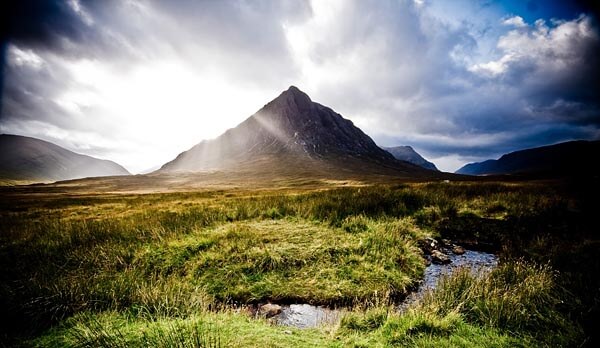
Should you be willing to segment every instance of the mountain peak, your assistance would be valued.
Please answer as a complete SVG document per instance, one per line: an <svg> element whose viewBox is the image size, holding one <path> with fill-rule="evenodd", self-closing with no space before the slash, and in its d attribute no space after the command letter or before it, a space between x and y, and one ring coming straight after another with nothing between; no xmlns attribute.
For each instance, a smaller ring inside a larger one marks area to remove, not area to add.
<svg viewBox="0 0 600 348"><path fill-rule="evenodd" d="M313 103L310 97L305 93L295 86L291 85L287 90L283 92L276 98L268 104L280 110L285 109L289 109L296 110L301 112L305 112L310 110Z"/></svg>
<svg viewBox="0 0 600 348"><path fill-rule="evenodd" d="M308 95L297 87L293 85L292 85L285 91L281 93L284 94L291 94L297 96L304 96L308 97Z"/></svg>
<svg viewBox="0 0 600 348"><path fill-rule="evenodd" d="M428 161L424 158L418 153L410 146L406 145L407 146L381 147L385 150L392 154L396 159L406 161L427 169L438 171L437 167L432 163Z"/></svg>
<svg viewBox="0 0 600 348"><path fill-rule="evenodd" d="M366 171L392 171L406 173L421 173L420 168L406 163L396 161L392 155L378 147L369 136L365 134L351 122L329 108L311 100L309 96L293 85L239 125L229 130L219 137L200 143L163 166L160 170L164 172L175 171L198 171L231 169L249 166L269 158L269 168L285 169L290 162L297 163L301 166L317 165L321 168L333 168Z"/></svg>

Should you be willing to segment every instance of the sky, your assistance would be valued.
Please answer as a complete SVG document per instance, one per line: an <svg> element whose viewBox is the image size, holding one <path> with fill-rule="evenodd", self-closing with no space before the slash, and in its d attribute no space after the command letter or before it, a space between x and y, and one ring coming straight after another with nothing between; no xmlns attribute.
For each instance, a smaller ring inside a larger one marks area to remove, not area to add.
<svg viewBox="0 0 600 348"><path fill-rule="evenodd" d="M1 3L0 8L0 133L26 135L50 141L73 151L118 162L134 173L155 169L202 140L216 137L244 120L293 84L317 102L328 106L350 120L382 146L410 145L444 171L455 171L466 163L498 157L510 151L578 139L600 139L600 109L599 80L600 26L595 1L501 0L253 0L196 1L188 0L8 0Z"/></svg>

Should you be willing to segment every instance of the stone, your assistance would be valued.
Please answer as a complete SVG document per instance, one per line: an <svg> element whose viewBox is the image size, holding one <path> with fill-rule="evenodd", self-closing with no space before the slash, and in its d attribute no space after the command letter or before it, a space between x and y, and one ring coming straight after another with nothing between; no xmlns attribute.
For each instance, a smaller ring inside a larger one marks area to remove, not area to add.
<svg viewBox="0 0 600 348"><path fill-rule="evenodd" d="M451 263L451 261L449 257L445 254L438 250L434 250L431 254L432 262L438 264L447 264Z"/></svg>
<svg viewBox="0 0 600 348"><path fill-rule="evenodd" d="M441 241L443 246L449 248L453 247L454 244L448 239L442 239Z"/></svg>
<svg viewBox="0 0 600 348"><path fill-rule="evenodd" d="M462 246L456 245L454 245L453 249L452 247L452 252L457 255L462 255L464 254L466 250Z"/></svg>
<svg viewBox="0 0 600 348"><path fill-rule="evenodd" d="M435 249L436 251L439 247L439 243L434 239L428 237L421 241L421 249L427 254L431 254Z"/></svg>
<svg viewBox="0 0 600 348"><path fill-rule="evenodd" d="M259 307L259 315L263 317L270 318L279 314L282 312L282 307L276 304L267 303Z"/></svg>

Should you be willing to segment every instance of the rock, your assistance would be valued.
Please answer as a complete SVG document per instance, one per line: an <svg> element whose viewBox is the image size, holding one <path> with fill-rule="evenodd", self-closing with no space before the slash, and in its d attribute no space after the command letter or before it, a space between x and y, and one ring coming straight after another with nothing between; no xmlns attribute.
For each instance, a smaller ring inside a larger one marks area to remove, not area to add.
<svg viewBox="0 0 600 348"><path fill-rule="evenodd" d="M258 312L260 316L268 318L275 316L281 313L282 311L282 307L276 304L267 303L259 307L259 311Z"/></svg>
<svg viewBox="0 0 600 348"><path fill-rule="evenodd" d="M454 246L454 244L448 239L442 239L441 241L443 246L447 248L450 248Z"/></svg>
<svg viewBox="0 0 600 348"><path fill-rule="evenodd" d="M292 334L292 331L290 330L286 330L282 332L285 334L290 335Z"/></svg>
<svg viewBox="0 0 600 348"><path fill-rule="evenodd" d="M439 245L438 241L432 238L426 237L428 238L426 238L420 242L421 246L421 249L427 254L432 254L432 252L438 249Z"/></svg>
<svg viewBox="0 0 600 348"><path fill-rule="evenodd" d="M454 245L452 249L452 252L457 255L461 255L465 253L465 249L462 246Z"/></svg>
<svg viewBox="0 0 600 348"><path fill-rule="evenodd" d="M447 264L451 263L451 261L449 257L445 254L438 250L434 250L431 255L432 261L433 263L440 264Z"/></svg>

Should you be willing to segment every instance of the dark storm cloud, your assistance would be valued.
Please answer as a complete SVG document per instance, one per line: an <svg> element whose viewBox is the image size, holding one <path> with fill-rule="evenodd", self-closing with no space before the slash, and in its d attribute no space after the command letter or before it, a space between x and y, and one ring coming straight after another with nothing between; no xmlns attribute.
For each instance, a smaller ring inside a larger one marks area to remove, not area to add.
<svg viewBox="0 0 600 348"><path fill-rule="evenodd" d="M85 24L66 1L40 0L9 0L1 2L0 9L2 19L0 39L3 43L9 40L18 44L25 44L31 47L40 47L45 49L58 50L64 49L65 39L80 42L86 38Z"/></svg>
<svg viewBox="0 0 600 348"><path fill-rule="evenodd" d="M95 1L91 0L9 0L1 3L2 23L0 35L0 42L6 51L8 43L40 52L49 52L62 56L63 58L110 57L120 56L127 51L118 39L110 35L109 27L112 22L94 22L94 17L105 11L116 13L118 8L126 2L114 0Z"/></svg>
<svg viewBox="0 0 600 348"><path fill-rule="evenodd" d="M81 40L81 33L79 29L80 22L78 17L64 1L30 1L8 0L0 3L0 102L0 116L2 109L6 109L6 103L2 100L3 96L5 67L7 50L9 41L23 43L27 45L41 47L52 50L62 47L65 38ZM14 95L9 98L19 99L19 95Z"/></svg>
<svg viewBox="0 0 600 348"><path fill-rule="evenodd" d="M11 0L2 2L0 9L2 16L0 31L0 121L15 120L39 120L70 129L80 126L61 111L52 100L54 95L60 92L61 88L71 83L71 77L60 65L52 64L51 59L34 69L25 64L16 66L7 61L10 57L9 45L23 48L34 54L45 54L62 59L107 56L113 56L119 51L103 33L102 27L91 24L85 8L76 1L66 0ZM113 4L112 0L102 1L105 5Z"/></svg>

